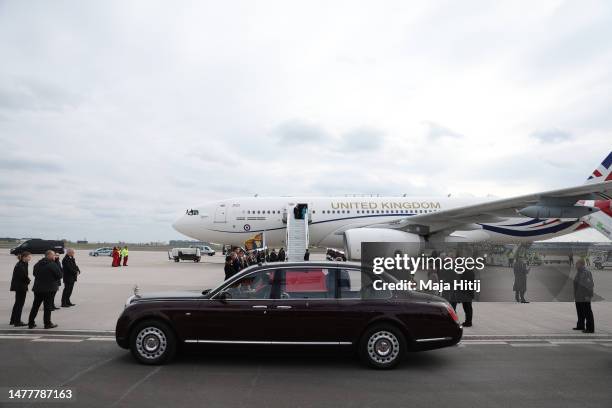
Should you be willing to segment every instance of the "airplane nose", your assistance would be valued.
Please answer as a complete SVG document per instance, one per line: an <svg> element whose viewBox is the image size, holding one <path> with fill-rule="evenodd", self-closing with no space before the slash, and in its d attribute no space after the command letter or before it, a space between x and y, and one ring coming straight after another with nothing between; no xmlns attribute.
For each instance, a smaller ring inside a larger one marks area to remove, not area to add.
<svg viewBox="0 0 612 408"><path fill-rule="evenodd" d="M179 218L173 223L172 222L172 227L177 231L181 233L185 234L186 230L186 226L185 217L183 216Z"/></svg>

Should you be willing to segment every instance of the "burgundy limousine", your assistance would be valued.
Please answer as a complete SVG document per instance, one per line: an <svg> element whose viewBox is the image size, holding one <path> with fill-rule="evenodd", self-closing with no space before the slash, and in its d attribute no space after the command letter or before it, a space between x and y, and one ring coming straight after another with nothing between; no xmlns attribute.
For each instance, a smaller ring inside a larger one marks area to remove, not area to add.
<svg viewBox="0 0 612 408"><path fill-rule="evenodd" d="M212 290L142 294L130 297L116 325L116 340L119 346L130 350L137 360L145 364L161 364L169 361L181 344L214 344L317 345L354 346L365 363L376 368L392 368L398 364L407 351L426 350L456 345L462 337L462 328L454 311L443 298L416 292L391 292L374 290L372 282L376 279L395 280L389 275L375 275L362 274L359 264L342 262L284 262L258 265L247 268Z"/></svg>

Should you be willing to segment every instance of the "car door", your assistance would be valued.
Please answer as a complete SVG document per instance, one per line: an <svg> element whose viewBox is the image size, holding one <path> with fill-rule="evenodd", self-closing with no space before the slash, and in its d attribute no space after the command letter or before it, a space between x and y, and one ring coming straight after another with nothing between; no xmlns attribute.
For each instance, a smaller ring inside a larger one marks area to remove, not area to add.
<svg viewBox="0 0 612 408"><path fill-rule="evenodd" d="M245 276L230 284L211 299L202 300L201 305L194 320L195 336L199 342L221 342L262 342L269 341L269 323L268 312L271 305L271 298L273 293L274 275L274 270L259 270Z"/></svg>
<svg viewBox="0 0 612 408"><path fill-rule="evenodd" d="M270 334L272 341L296 343L320 343L337 342L338 338L335 328L335 321L338 310L338 302L335 296L336 285L335 270L330 268L320 267L301 266L280 269L277 278L280 294L279 299L274 299L269 313L270 323Z"/></svg>

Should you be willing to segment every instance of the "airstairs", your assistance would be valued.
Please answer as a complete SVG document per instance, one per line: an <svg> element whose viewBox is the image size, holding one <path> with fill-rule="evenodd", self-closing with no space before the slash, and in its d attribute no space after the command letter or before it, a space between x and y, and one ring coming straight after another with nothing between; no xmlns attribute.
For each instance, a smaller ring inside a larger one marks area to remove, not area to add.
<svg viewBox="0 0 612 408"><path fill-rule="evenodd" d="M309 212L306 204L296 204L292 206L288 206L286 214L287 219L286 236L286 242L287 248L286 252L288 261L302 261L306 250L309 244L309 233L308 229L309 217Z"/></svg>

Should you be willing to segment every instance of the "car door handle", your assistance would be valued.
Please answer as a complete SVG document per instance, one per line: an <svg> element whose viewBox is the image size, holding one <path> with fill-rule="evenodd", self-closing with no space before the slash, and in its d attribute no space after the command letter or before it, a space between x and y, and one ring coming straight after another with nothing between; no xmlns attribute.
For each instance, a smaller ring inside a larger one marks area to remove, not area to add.
<svg viewBox="0 0 612 408"><path fill-rule="evenodd" d="M252 308L257 309L267 309L267 305L256 305L252 306Z"/></svg>
<svg viewBox="0 0 612 408"><path fill-rule="evenodd" d="M280 305L275 308L280 309L290 309L293 307L289 305Z"/></svg>

